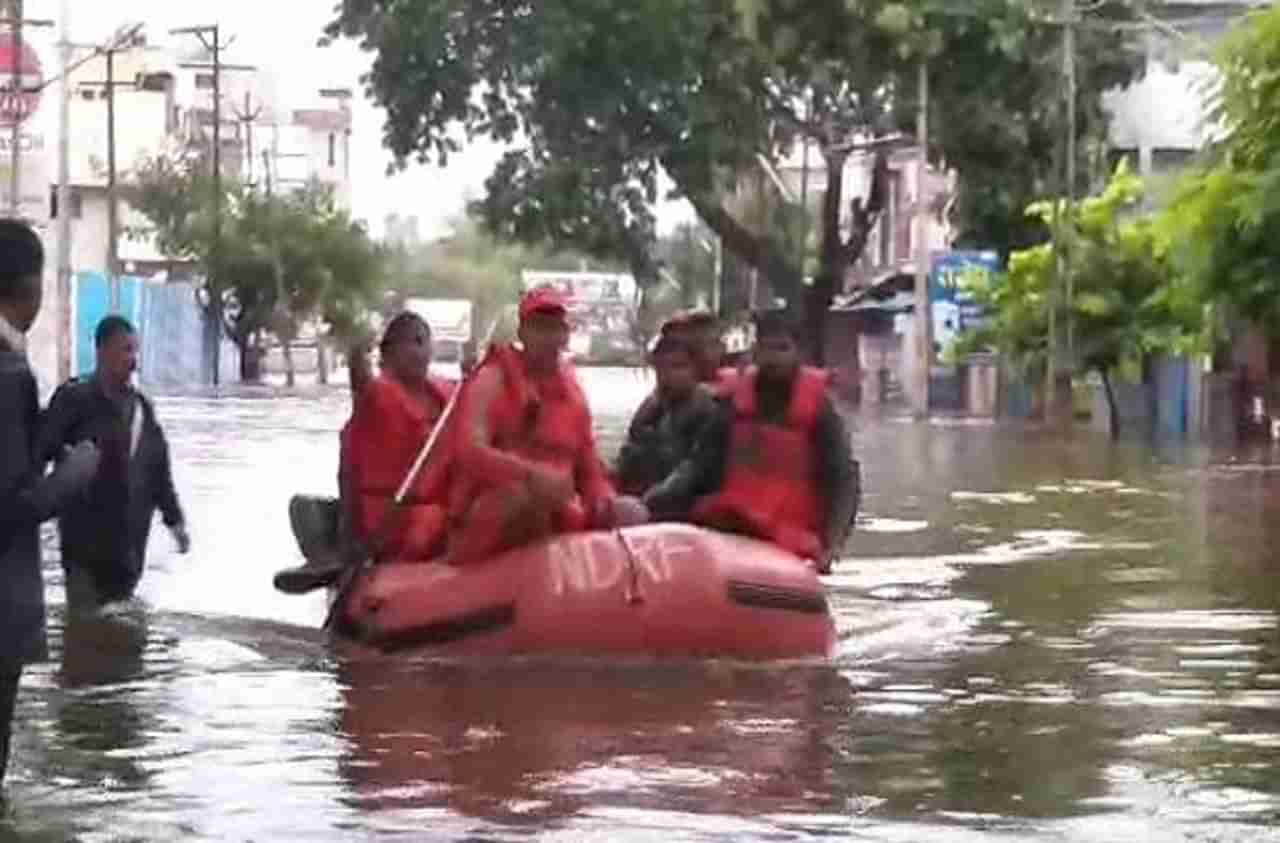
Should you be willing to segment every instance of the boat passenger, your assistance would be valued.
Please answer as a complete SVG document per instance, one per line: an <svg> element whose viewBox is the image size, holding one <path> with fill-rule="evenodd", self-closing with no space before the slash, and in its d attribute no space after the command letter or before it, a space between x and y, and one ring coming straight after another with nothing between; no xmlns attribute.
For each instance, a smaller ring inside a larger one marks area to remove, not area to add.
<svg viewBox="0 0 1280 843"><path fill-rule="evenodd" d="M723 349L715 316L704 310L686 310L677 312L663 323L659 330L659 342L669 337L685 344L692 351L696 381L714 395L723 395L729 392L738 375L737 370L731 367L722 367ZM661 414L663 403L659 389L655 388L639 405L628 430L628 439L634 438L642 428L650 425Z"/></svg>
<svg viewBox="0 0 1280 843"><path fill-rule="evenodd" d="M669 475L690 453L716 409L714 396L698 383L695 349L689 342L672 332L660 336L649 356L657 379L652 398L632 419L625 442L615 464L614 477L619 490L625 494L642 495Z"/></svg>
<svg viewBox="0 0 1280 843"><path fill-rule="evenodd" d="M858 496L858 479L846 428L828 393L825 371L800 364L799 327L784 312L773 311L757 315L756 365L746 370L711 422L689 458L643 499L653 512L687 512L694 523L766 539L810 561L822 572L829 571L832 555L838 553L849 529Z"/></svg>
<svg viewBox="0 0 1280 843"><path fill-rule="evenodd" d="M389 513L396 492L444 410L455 384L429 376L431 336L429 325L415 313L403 312L389 322L380 344L380 374L374 375L363 346L353 347L349 361L354 412L340 434L339 484L341 507L335 530L319 530L311 523L322 518L324 512L311 512L306 500L291 507L296 532L319 532L328 536L328 547L309 554L305 565L279 572L275 579L277 588L295 594L331 583L341 572L349 557L366 555ZM379 550L384 555L405 560L427 560L443 551L447 521L447 449L441 449L437 458L428 461L416 479L392 530Z"/></svg>
<svg viewBox="0 0 1280 843"><path fill-rule="evenodd" d="M738 369L722 365L724 358L724 350L719 322L713 314L706 310L696 309L678 313L664 325L667 333L683 338L692 345L695 353L698 380L717 394L724 395L731 391L738 378Z"/></svg>
<svg viewBox="0 0 1280 843"><path fill-rule="evenodd" d="M617 496L596 450L590 409L570 364L561 358L569 336L566 301L558 291L541 286L526 293L519 306L518 345L495 345L475 372L460 405L461 416L454 446L454 464L448 563L466 565L549 534L643 523L649 515L637 499Z"/></svg>
<svg viewBox="0 0 1280 843"><path fill-rule="evenodd" d="M368 544L379 532L397 491L442 414L456 384L429 375L433 346L430 327L419 315L406 311L391 319L380 344L380 374L369 379L358 392L348 432L347 451L348 490L351 498L350 513L356 541ZM447 460L444 448L439 459L430 460L416 478L389 543L379 550L402 560L427 560L442 551L446 524Z"/></svg>

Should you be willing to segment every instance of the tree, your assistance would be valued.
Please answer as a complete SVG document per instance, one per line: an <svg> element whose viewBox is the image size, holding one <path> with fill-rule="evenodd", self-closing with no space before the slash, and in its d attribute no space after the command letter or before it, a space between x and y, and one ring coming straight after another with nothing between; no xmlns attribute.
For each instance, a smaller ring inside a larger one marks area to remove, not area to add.
<svg viewBox="0 0 1280 843"><path fill-rule="evenodd" d="M1205 300L1248 318L1273 339L1280 338L1280 180L1280 138L1275 130L1280 123L1280 8L1274 5L1252 12L1226 37L1216 60L1222 77L1213 112L1222 133L1209 150L1203 163L1184 178L1163 220L1179 267L1197 283Z"/></svg>
<svg viewBox="0 0 1280 843"><path fill-rule="evenodd" d="M642 285L656 280L654 206L660 197L660 173L666 173L728 249L763 272L780 291L797 302L803 289L802 269L770 231L754 231L725 207L738 175L756 169L760 154L777 159L802 133L818 140L828 164L823 226L823 265L811 306L820 323L831 293L861 249L883 203L883 189L853 201L849 234L840 232L844 167L855 141L878 133L900 64L895 40L880 24L879 13L901 4L881 0L852 4L837 0L765 0L753 6L755 25L747 28L734 0L653 0L649 3L552 0L531 4L491 0L413 0L395 3L345 0L327 34L357 38L376 55L368 81L375 100L389 111L384 140L397 159L443 160L460 145L457 129L523 145L502 157L476 210L491 229L503 237L573 246L591 255L624 258Z"/></svg>
<svg viewBox="0 0 1280 843"><path fill-rule="evenodd" d="M916 59L930 57L931 79L942 91L963 93L965 107L946 112L947 117L984 125L1003 89L989 78L1018 79L1042 42L1015 36L1036 25L1030 0L978 0L961 10L935 0L649 0L544 0L536 4L498 0L344 0L326 36L355 38L375 54L368 90L389 113L383 139L398 160L443 161L467 138L485 134L503 143L520 143L500 161L476 209L491 229L505 237L572 245L591 254L625 258L642 284L652 280L653 211L664 171L730 252L762 273L774 289L797 306L806 298L815 356L822 355L824 315L849 266L860 256L885 203L887 170L883 146L874 157L872 187L867 196L845 196L845 165L859 148L882 138L914 104ZM727 199L740 178L757 170L760 156L777 161L801 136L813 140L826 167L817 237L819 261L810 287L797 253L772 230L755 228L732 212ZM1034 111L1043 88L1013 100L1023 113ZM1025 141L1024 165L1044 151L1035 136ZM947 154L960 156L964 141L945 134ZM1025 128L1016 123L1004 134L1015 137Z"/></svg>
<svg viewBox="0 0 1280 843"><path fill-rule="evenodd" d="M1027 212L1050 228L1068 252L1068 263L1074 294L1070 306L1075 326L1080 369L1099 372L1109 404L1112 436L1120 436L1121 426L1111 376L1125 362L1139 363L1149 355L1164 351L1184 351L1198 340L1203 313L1197 296L1177 277L1155 219L1134 215L1144 194L1142 182L1122 160L1103 192L1080 202L1069 215L1060 200L1037 202ZM1042 373L1048 360L1050 293L1057 281L1057 252L1052 242L1013 252L1007 275L976 291L995 314L983 338L995 344L1004 355L1033 375Z"/></svg>
<svg viewBox="0 0 1280 843"><path fill-rule="evenodd" d="M956 171L958 184L951 216L958 246L995 249L1003 256L1045 241L1051 234L1044 220L1024 212L1039 197L1064 193L1067 125L1063 71L1063 37L1058 0L1024 0L1020 3L986 2L973 7L974 18L957 14L952 21L951 43L939 72L931 75L931 143L937 156ZM1103 108L1103 93L1131 83L1143 69L1146 50L1134 42L1131 3L1105 2L1089 4L1089 11L1075 31L1077 176L1075 195L1086 195L1098 186L1093 179L1108 174L1097 166L1107 139L1107 116Z"/></svg>
<svg viewBox="0 0 1280 843"><path fill-rule="evenodd" d="M206 318L219 326L241 351L241 379L258 381L261 355L269 333L285 342L286 354L301 325L314 318L326 321L330 337L340 338L357 330L362 316L381 288L384 275L384 255L359 224L335 204L331 191L315 183L298 192L275 196L255 192L226 179L218 274L209 271L214 253L212 183L199 155L159 155L140 164L128 191L129 202L152 224L160 250L171 257L199 261L206 269Z"/></svg>

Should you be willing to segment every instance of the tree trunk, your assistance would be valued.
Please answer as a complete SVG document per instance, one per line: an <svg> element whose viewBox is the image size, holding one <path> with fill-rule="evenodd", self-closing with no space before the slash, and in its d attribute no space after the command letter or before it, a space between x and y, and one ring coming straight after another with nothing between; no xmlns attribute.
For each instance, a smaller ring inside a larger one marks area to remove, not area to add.
<svg viewBox="0 0 1280 843"><path fill-rule="evenodd" d="M820 269L811 286L807 289L804 310L806 332L809 342L808 355L815 364L821 366L826 363L826 328L828 313L837 290L842 289L845 271L849 263L839 229L840 210L843 202L844 169L848 154L824 151L827 180L821 214L822 237L820 251ZM855 228L859 221L853 220Z"/></svg>
<svg viewBox="0 0 1280 843"><path fill-rule="evenodd" d="M842 289L846 270L861 256L881 211L887 191L888 166L885 154L877 154L874 160L870 194L865 200L855 200L851 209L850 233L847 240L842 239L840 229L840 211L843 201L843 173L848 151L826 149L823 154L827 165L827 190L823 201L821 269L811 288L803 284L803 267L796 263L788 248L769 232L753 232L732 216L716 198L681 185L679 169L668 161L668 170L705 224L722 239L725 249L761 273L773 291L787 299L793 310L801 312L806 322L807 350L815 362L823 362L828 311L836 293Z"/></svg>
<svg viewBox="0 0 1280 843"><path fill-rule="evenodd" d="M286 381L287 388L293 388L296 383L296 374L292 351L292 341L287 339L282 342L281 347L285 365Z"/></svg>
<svg viewBox="0 0 1280 843"><path fill-rule="evenodd" d="M1119 438L1121 433L1121 419L1109 372L1106 368L1099 368L1109 409L1109 429L1111 438L1115 440Z"/></svg>
<svg viewBox="0 0 1280 843"><path fill-rule="evenodd" d="M251 384L259 383L261 379L261 354L255 342L247 341L242 344L238 344L240 349L240 379L242 383Z"/></svg>
<svg viewBox="0 0 1280 843"><path fill-rule="evenodd" d="M317 339L316 351L317 359L317 380L320 385L328 385L329 381L329 366L327 345L323 340Z"/></svg>

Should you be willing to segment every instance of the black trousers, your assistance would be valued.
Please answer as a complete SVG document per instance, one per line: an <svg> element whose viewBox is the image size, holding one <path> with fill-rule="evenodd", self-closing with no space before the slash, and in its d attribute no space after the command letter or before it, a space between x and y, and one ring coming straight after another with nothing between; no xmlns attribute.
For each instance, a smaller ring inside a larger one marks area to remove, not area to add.
<svg viewBox="0 0 1280 843"><path fill-rule="evenodd" d="M140 579L140 574L136 574L120 565L99 565L91 569L85 566L64 564L67 609L77 612L91 612L111 602L126 600L133 596Z"/></svg>
<svg viewBox="0 0 1280 843"><path fill-rule="evenodd" d="M0 786L2 786L9 758L11 737L16 698L22 669L3 668L4 672L0 674Z"/></svg>

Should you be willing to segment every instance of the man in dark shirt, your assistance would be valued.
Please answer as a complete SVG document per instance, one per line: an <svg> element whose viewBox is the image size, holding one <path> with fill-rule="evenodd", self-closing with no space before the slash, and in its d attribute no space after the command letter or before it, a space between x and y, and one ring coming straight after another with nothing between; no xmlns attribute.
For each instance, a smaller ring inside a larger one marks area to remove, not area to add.
<svg viewBox="0 0 1280 843"><path fill-rule="evenodd" d="M89 609L131 597L141 577L154 513L159 509L182 554L189 551L190 541L172 477L169 447L150 402L130 384L138 359L138 340L132 324L121 316L104 317L96 331L97 366L92 377L73 379L60 387L51 400L41 434L41 456L47 460L55 459L67 443L91 438L102 451L102 465L86 496L61 514L59 521L63 566L66 572L68 605L75 610Z"/></svg>
<svg viewBox="0 0 1280 843"><path fill-rule="evenodd" d="M26 664L45 657L44 600L39 525L89 484L99 466L99 453L93 442L81 442L66 451L56 472L45 478L37 449L39 410L36 382L25 355L25 338L41 308L44 250L35 232L20 220L4 219L0 221L0 787L8 764L11 728L21 673Z"/></svg>
<svg viewBox="0 0 1280 843"><path fill-rule="evenodd" d="M757 318L756 364L723 400L691 455L676 470L643 497L652 512L689 512L691 519L771 539L803 555L811 555L818 570L829 572L832 557L839 554L857 510L860 480L844 421L823 387L822 373L800 366L798 328L785 314L767 313ZM818 397L811 414L797 408L802 382ZM815 498L808 524L802 524L806 507L795 502L808 496ZM809 547L781 537L811 532ZM739 517L729 526L725 510L736 510ZM716 505L729 497L734 498L728 507ZM768 447L774 441L784 443L777 447ZM754 445L761 453L748 453Z"/></svg>
<svg viewBox="0 0 1280 843"><path fill-rule="evenodd" d="M651 359L656 375L656 386L652 395L637 412L629 426L628 435L615 465L615 481L621 494L641 495L665 478L688 457L707 424L716 412L715 402L709 391L699 386L695 350L683 339L669 333L660 337L651 354Z"/></svg>

